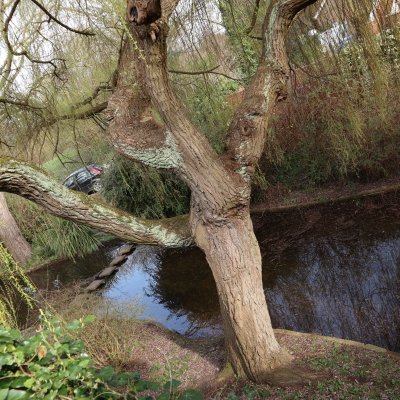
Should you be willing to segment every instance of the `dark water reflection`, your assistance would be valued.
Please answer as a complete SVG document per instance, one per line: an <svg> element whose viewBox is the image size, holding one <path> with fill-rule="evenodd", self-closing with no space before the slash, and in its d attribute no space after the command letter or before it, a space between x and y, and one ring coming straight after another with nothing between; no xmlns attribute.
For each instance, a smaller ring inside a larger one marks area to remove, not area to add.
<svg viewBox="0 0 400 400"><path fill-rule="evenodd" d="M381 242L368 246L359 239L347 244L331 238L311 238L306 248L298 248L286 254L278 265L265 266L264 280L274 326L306 332L313 332L371 343L390 348L400 350L400 298L399 294L400 240L383 238ZM281 272L285 264L295 261L297 266L283 275Z"/></svg>
<svg viewBox="0 0 400 400"><path fill-rule="evenodd" d="M389 203L383 207L367 201L360 205L355 203L344 205L335 210L331 208L283 214L259 218L255 221L263 257L263 278L265 290L274 327L324 334L371 343L400 352L400 214L398 205ZM205 336L221 333L217 294L210 270L201 251L197 249L181 251L165 251L147 246L140 246L129 258L127 263L105 288L101 295L116 301L132 299L146 305L143 318L152 318L181 333L193 336ZM90 276L106 265L117 247L113 244L107 249L75 265L70 263L34 273L31 278L41 286L52 286L57 278L57 284L65 284L72 280Z"/></svg>

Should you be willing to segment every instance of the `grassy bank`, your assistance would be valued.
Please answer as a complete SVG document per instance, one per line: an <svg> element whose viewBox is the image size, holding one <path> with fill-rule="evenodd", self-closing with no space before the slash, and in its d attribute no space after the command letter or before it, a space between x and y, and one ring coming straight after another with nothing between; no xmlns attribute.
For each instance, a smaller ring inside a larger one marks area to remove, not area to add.
<svg viewBox="0 0 400 400"><path fill-rule="evenodd" d="M97 314L97 320L88 325L77 336L85 344L87 352L98 367L111 366L120 372L138 371L143 378L164 384L172 379L182 382L181 388L198 388L206 399L388 399L393 400L400 399L400 355L392 353L374 346L368 346L355 342L309 334L295 333L282 330L275 330L280 344L287 348L294 357L293 369L275 376L275 385L256 385L250 382L236 378L226 365L226 357L223 337L207 339L189 339L174 333L155 323L137 320L142 310L138 304L121 304L116 307L96 296L83 293L77 287L44 295L46 307L62 319L71 320L89 314Z"/></svg>

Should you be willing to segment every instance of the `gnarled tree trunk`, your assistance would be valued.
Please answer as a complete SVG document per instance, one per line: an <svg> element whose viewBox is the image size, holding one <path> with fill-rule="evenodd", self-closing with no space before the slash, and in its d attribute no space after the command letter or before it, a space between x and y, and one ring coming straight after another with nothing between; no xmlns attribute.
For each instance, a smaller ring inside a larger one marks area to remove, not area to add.
<svg viewBox="0 0 400 400"><path fill-rule="evenodd" d="M7 205L6 199L4 193L0 193L0 240L7 248L10 253L13 257L18 263L23 264L28 261L31 256L31 247L25 239L22 234L14 218L10 212Z"/></svg>
<svg viewBox="0 0 400 400"><path fill-rule="evenodd" d="M260 250L254 234L249 212L251 182L266 139L266 128L274 106L285 97L288 70L285 40L290 26L297 13L318 0L271 0L263 25L263 52L256 74L245 92L244 100L237 110L227 133L226 150L222 156L216 153L205 137L187 118L183 106L172 90L169 80L167 62L168 19L180 0L161 0L161 19L147 25L130 24L130 34L121 54L115 91L108 102L107 115L110 122L107 133L116 149L125 156L153 167L170 169L189 185L192 193L190 219L179 218L162 221L146 221L123 213L92 199L88 200L56 183L42 173L24 164L0 159L0 189L20 194L42 205L56 215L89 225L133 241L177 247L195 243L205 252L217 286L229 360L237 373L256 381L269 380L271 373L284 367L292 361L290 355L279 346L273 332L262 285ZM155 107L163 122L155 120L153 111Z"/></svg>
<svg viewBox="0 0 400 400"><path fill-rule="evenodd" d="M268 380L272 372L288 365L292 358L278 343L275 338L268 311L262 283L261 268L261 256L258 243L254 233L249 213L247 209L241 216L229 218L222 224L218 225L205 224L198 220L193 223L195 241L204 251L216 282L224 328L226 346L228 358L237 374L259 382Z"/></svg>
<svg viewBox="0 0 400 400"><path fill-rule="evenodd" d="M139 92L148 94L148 107L154 106L160 114L165 125L162 135L174 150L174 163L171 167L189 186L192 192L190 224L194 241L205 253L217 286L229 360L238 374L260 382L268 379L272 372L287 366L291 360L290 355L280 347L274 336L262 285L260 250L254 234L249 212L251 182L255 168L264 148L268 120L276 103L285 98L288 70L285 41L288 30L297 13L317 0L277 0L271 2L263 26L263 54L257 71L245 94L244 100L238 108L227 133L226 151L222 157L216 154L204 137L185 116L184 108L172 90L167 71L167 51L168 17L179 0L164 0L161 20L148 26L131 25L131 32L136 41L130 62L120 63L120 69L135 71ZM112 136L121 138L121 111L119 117L112 122L109 132ZM145 128L135 132L136 146L148 138ZM118 81L116 97L126 92L127 84L123 78ZM132 94L131 108L136 99ZM143 108L143 94L139 101ZM137 121L146 120L142 117L138 116ZM114 107L120 111L122 107Z"/></svg>

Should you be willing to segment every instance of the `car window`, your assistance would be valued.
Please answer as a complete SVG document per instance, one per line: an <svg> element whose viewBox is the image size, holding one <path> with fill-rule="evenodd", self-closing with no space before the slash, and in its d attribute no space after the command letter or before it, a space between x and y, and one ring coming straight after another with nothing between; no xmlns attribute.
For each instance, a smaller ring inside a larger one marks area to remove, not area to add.
<svg viewBox="0 0 400 400"><path fill-rule="evenodd" d="M90 179L90 174L87 170L80 172L76 175L76 179L78 184L82 183L89 179Z"/></svg>
<svg viewBox="0 0 400 400"><path fill-rule="evenodd" d="M69 187L73 185L74 183L74 179L75 178L71 177L69 178L64 181L64 185L68 186Z"/></svg>

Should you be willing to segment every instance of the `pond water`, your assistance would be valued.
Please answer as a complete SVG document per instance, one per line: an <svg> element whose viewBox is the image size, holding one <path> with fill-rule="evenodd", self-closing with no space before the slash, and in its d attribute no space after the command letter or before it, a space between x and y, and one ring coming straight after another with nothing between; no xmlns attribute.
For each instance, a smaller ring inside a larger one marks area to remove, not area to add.
<svg viewBox="0 0 400 400"><path fill-rule="evenodd" d="M265 291L274 327L340 337L378 345L394 351L400 351L400 202L395 198L384 202L371 200L347 203L341 205L269 215L257 216L254 221L263 257L263 279ZM134 301L144 305L143 318L153 319L182 334L193 337L203 337L222 334L217 294L211 272L201 251L197 249L177 250L168 250L147 246L139 246L101 292L102 296L116 302ZM67 261L32 273L31 278L41 288L61 288L73 281L90 277L107 265L121 243L113 242L98 252L74 263Z"/></svg>

